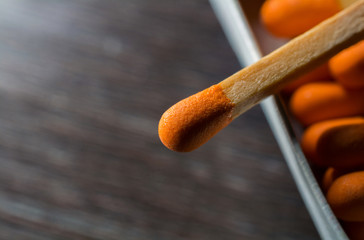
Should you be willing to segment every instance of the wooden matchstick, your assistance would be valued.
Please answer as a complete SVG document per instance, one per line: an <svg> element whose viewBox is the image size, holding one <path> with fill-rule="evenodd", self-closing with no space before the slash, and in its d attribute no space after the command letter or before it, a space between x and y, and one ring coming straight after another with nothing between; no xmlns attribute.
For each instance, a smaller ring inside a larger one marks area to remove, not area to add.
<svg viewBox="0 0 364 240"><path fill-rule="evenodd" d="M364 38L364 0L354 3L334 16L328 19L255 63L245 68L219 83L208 88L177 103L164 113L159 123L159 136L164 145L174 151L186 152L194 150L206 142L220 130L226 126L234 119L255 105L268 96L278 92L285 84L320 65L342 50Z"/></svg>

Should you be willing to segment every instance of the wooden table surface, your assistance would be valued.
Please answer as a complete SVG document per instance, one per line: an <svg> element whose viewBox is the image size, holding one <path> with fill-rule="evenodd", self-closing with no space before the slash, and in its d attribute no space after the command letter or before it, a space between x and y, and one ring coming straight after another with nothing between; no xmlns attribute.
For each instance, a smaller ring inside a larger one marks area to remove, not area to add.
<svg viewBox="0 0 364 240"><path fill-rule="evenodd" d="M254 108L235 121L208 143L194 152L185 154L171 152L160 143L157 132L158 121L164 110L177 101L222 80L239 69L239 65L207 0L187 0L181 1L156 0L0 0L0 239L57 239L188 240L275 239L320 239L304 206L288 169L260 108Z"/></svg>

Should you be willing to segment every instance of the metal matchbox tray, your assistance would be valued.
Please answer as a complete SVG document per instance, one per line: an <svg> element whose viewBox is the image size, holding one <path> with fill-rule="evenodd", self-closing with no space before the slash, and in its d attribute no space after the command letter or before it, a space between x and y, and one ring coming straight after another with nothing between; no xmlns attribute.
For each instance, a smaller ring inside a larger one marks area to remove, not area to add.
<svg viewBox="0 0 364 240"><path fill-rule="evenodd" d="M263 100L260 104L269 124L282 152L303 200L322 239L333 240L343 240L348 238L336 218L333 214L322 192L310 166L302 152L297 136L297 130L294 123L285 110L284 104L279 95L275 95ZM228 40L240 63L243 67L251 64L257 61L266 53L275 49L284 43L284 41L276 39L268 34L261 25L259 19L259 10L262 0L210 0L210 3L226 35Z"/></svg>

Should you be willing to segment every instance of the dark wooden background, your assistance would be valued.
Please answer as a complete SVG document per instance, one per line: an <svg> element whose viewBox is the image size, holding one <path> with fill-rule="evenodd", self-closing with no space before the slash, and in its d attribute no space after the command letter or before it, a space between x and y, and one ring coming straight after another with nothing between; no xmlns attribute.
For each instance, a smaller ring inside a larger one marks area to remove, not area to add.
<svg viewBox="0 0 364 240"><path fill-rule="evenodd" d="M0 239L67 239L180 240L185 239L210 240L225 239L319 239L318 235L298 193L294 183L260 108L256 107L234 122L207 144L193 153L183 154L172 152L163 147L158 138L157 127L161 114L176 101L218 82L239 69L238 63L227 42L207 0L61 0L0 0Z"/></svg>

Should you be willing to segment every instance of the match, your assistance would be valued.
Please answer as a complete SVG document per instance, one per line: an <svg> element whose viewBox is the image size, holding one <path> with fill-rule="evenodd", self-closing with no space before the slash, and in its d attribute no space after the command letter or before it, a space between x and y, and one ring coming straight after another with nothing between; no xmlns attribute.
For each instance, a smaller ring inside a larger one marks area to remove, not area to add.
<svg viewBox="0 0 364 240"><path fill-rule="evenodd" d="M159 135L162 142L169 149L180 152L189 152L199 147L205 143L233 120L268 96L279 92L286 84L322 64L339 52L364 38L364 0L354 3L334 16L324 21L315 27L284 45L255 63L243 69L219 83L189 97L177 103L167 110L162 116L159 123Z"/></svg>

